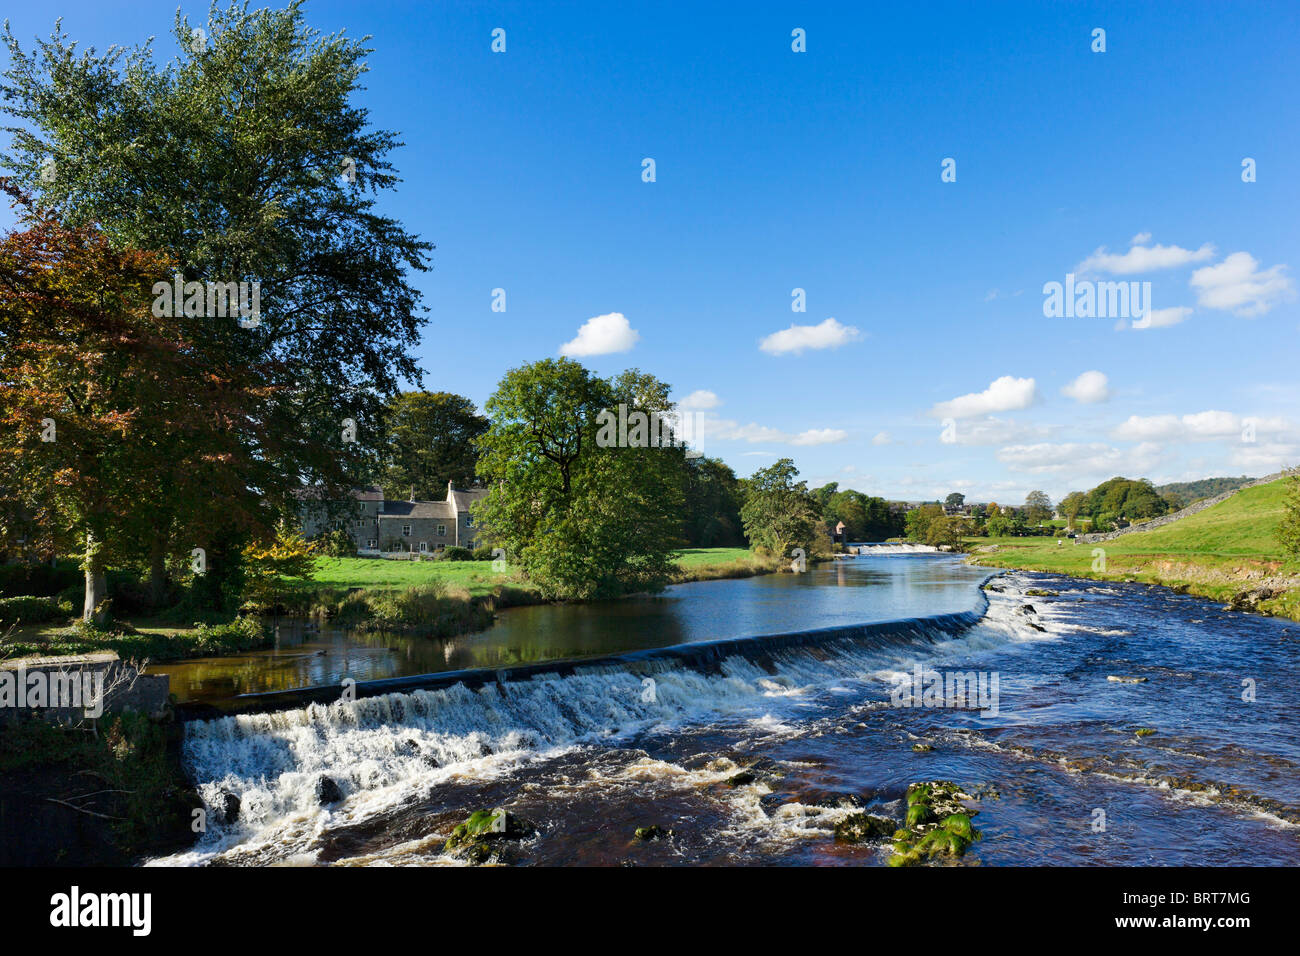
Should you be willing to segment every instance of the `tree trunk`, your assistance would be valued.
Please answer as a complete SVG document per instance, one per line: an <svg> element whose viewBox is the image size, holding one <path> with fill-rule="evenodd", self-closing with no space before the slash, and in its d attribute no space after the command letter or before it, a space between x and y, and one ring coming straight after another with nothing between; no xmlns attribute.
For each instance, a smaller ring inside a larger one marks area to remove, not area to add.
<svg viewBox="0 0 1300 956"><path fill-rule="evenodd" d="M100 608L106 598L106 581L102 550L104 545L95 536L93 532L87 532L85 559L83 565L85 576L85 599L83 609L83 620L98 625L106 623L108 615L106 607Z"/></svg>

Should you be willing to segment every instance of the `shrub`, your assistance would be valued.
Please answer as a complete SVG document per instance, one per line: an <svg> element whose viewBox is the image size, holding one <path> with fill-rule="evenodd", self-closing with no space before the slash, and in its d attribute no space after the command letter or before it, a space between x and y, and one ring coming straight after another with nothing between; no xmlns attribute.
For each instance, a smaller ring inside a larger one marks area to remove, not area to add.
<svg viewBox="0 0 1300 956"><path fill-rule="evenodd" d="M14 624L19 622L26 623L44 622L72 616L73 610L69 604L61 604L57 598L34 596L19 596L0 599L0 625Z"/></svg>
<svg viewBox="0 0 1300 956"><path fill-rule="evenodd" d="M489 561L494 560L493 548L484 545L483 547L475 548L472 553L473 560L478 561Z"/></svg>
<svg viewBox="0 0 1300 956"><path fill-rule="evenodd" d="M0 565L0 597L29 596L51 596L64 589L83 584L84 576L74 563L60 562L59 566L20 564Z"/></svg>
<svg viewBox="0 0 1300 956"><path fill-rule="evenodd" d="M356 543L351 534L341 528L330 532L322 534L313 539L313 542L321 553L331 557L356 557L358 552Z"/></svg>
<svg viewBox="0 0 1300 956"><path fill-rule="evenodd" d="M469 561L474 560L474 553L465 547L457 546L453 546L446 549L443 553L443 560L452 561Z"/></svg>

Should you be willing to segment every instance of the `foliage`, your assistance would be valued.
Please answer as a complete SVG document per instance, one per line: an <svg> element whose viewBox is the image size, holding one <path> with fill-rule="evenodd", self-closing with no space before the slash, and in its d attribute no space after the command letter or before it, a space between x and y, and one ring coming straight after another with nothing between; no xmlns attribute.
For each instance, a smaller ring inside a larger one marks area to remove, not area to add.
<svg viewBox="0 0 1300 956"><path fill-rule="evenodd" d="M1116 477L1100 484L1087 493L1086 504L1080 509L1084 513L1108 524L1118 519L1141 520L1166 514L1171 510L1169 502L1162 498L1148 480L1139 481Z"/></svg>
<svg viewBox="0 0 1300 956"><path fill-rule="evenodd" d="M80 49L57 25L51 37L25 52L6 26L7 63L0 86L13 143L0 162L72 227L100 228L116 250L159 250L158 260L133 262L139 282L169 280L177 270L185 282L260 282L260 310L254 327L240 327L233 316L177 315L163 341L188 343L172 357L156 349L160 382L184 355L209 368L214 383L174 381L170 395L146 394L147 379L135 374L136 404L165 437L161 444L121 440L103 472L150 475L153 484L132 494L112 487L109 499L134 504L152 523L141 534L106 540L110 549L132 540L161 571L165 555L207 549L209 572L198 584L217 603L237 592L242 545L269 532L277 519L297 511L293 493L300 482L343 490L372 465L385 396L420 375L412 353L426 318L407 272L426 269L430 247L375 210L376 200L399 182L387 158L398 143L394 134L370 128L367 112L352 105L370 50L341 33L324 36L306 26L299 2L281 10L212 6L201 47L191 44L191 24L178 13L173 28L179 55L166 65L156 62L150 41L128 48ZM171 401L202 411L207 420L192 428L163 429ZM149 300L108 278L109 301L149 304ZM119 355L145 367L149 342L138 334ZM151 472L119 459L151 449L161 464ZM348 419L357 424L357 442L340 437ZM211 403L212 389L247 401ZM93 565L105 558L87 548Z"/></svg>
<svg viewBox="0 0 1300 956"><path fill-rule="evenodd" d="M486 404L490 425L481 440L480 472L495 478L485 499L475 506L475 517L488 544L504 547L509 563L516 565L549 597L587 599L662 588L673 576L672 551L679 543L682 506L681 463L685 452L679 447L601 447L596 440L599 413L624 403L629 411L666 416L671 410L667 385L633 369L612 380L600 379L571 359L547 359L510 370Z"/></svg>
<svg viewBox="0 0 1300 956"><path fill-rule="evenodd" d="M745 543L740 511L742 490L741 485L733 470L720 459L701 457L683 460L684 533L687 544L694 547L719 547L738 546Z"/></svg>
<svg viewBox="0 0 1300 956"><path fill-rule="evenodd" d="M808 491L804 481L794 481L799 472L790 458L782 458L769 467L756 471L744 484L745 498L741 513L746 535L752 544L777 557L788 557L794 548L802 548L809 556L823 544L820 536L824 534L816 501Z"/></svg>
<svg viewBox="0 0 1300 956"><path fill-rule="evenodd" d="M1294 474L1287 481L1289 488L1284 507L1284 513L1277 528L1277 539L1281 545L1283 552L1293 558L1300 558L1300 474Z"/></svg>
<svg viewBox="0 0 1300 956"><path fill-rule="evenodd" d="M476 442L486 429L488 421L479 415L470 399L446 392L404 391L389 400L385 413L386 435L381 454L384 464L381 483L388 498L404 499L413 493L415 499L440 500L445 496L449 482L456 486L468 486L473 480L476 464Z"/></svg>
<svg viewBox="0 0 1300 956"><path fill-rule="evenodd" d="M908 511L905 516L905 533L908 540L924 543L927 537L930 524L937 519L943 516L943 509L938 503L927 503Z"/></svg>
<svg viewBox="0 0 1300 956"><path fill-rule="evenodd" d="M924 543L936 547L946 547L955 551L961 549L961 543L967 527L966 522L957 517L939 516L929 522L925 534Z"/></svg>
<svg viewBox="0 0 1300 956"><path fill-rule="evenodd" d="M245 547L242 555L245 572L245 598L257 607L274 608L286 589L285 578L310 579L316 570L315 547L303 539L300 533L282 522L276 527L274 537L268 541L251 543Z"/></svg>
<svg viewBox="0 0 1300 956"><path fill-rule="evenodd" d="M1035 526L1051 517L1053 513L1052 505L1049 497L1042 490L1034 490L1027 495L1023 512L1024 521L1030 526Z"/></svg>
<svg viewBox="0 0 1300 956"><path fill-rule="evenodd" d="M0 625L19 623L32 623L49 621L69 617L73 612L73 607L54 598L37 596L17 596L8 598L0 598Z"/></svg>

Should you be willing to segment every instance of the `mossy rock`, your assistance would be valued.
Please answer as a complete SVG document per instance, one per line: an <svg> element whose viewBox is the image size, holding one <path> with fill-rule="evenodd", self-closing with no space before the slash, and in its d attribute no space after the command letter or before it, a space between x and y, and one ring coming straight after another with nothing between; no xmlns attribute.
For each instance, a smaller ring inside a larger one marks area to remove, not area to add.
<svg viewBox="0 0 1300 956"><path fill-rule="evenodd" d="M1156 734L1156 730L1151 728L1140 728L1135 731L1137 737L1144 737Z"/></svg>
<svg viewBox="0 0 1300 956"><path fill-rule="evenodd" d="M501 808L491 810L477 810L463 822L455 827L445 846L446 852L455 852L472 862L481 863L500 854L495 844L500 841L524 839L537 831L531 824Z"/></svg>
<svg viewBox="0 0 1300 956"><path fill-rule="evenodd" d="M966 814L950 814L939 825L945 830L955 834L968 841L974 839L974 830L970 817Z"/></svg>
<svg viewBox="0 0 1300 956"><path fill-rule="evenodd" d="M1055 597L1059 596L1059 592L1045 589L1035 588L1031 588L1024 592L1026 596L1045 597Z"/></svg>
<svg viewBox="0 0 1300 956"><path fill-rule="evenodd" d="M935 751L933 745L924 743L916 743L912 745L912 751L920 753L926 753Z"/></svg>
<svg viewBox="0 0 1300 956"><path fill-rule="evenodd" d="M959 857L963 855L970 841L947 829L940 828L930 831L915 846L915 852L932 858L941 855L946 855Z"/></svg>
<svg viewBox="0 0 1300 956"><path fill-rule="evenodd" d="M901 867L917 865L922 862L922 857L915 849L904 852L895 853L890 856L887 863L891 867Z"/></svg>
<svg viewBox="0 0 1300 956"><path fill-rule="evenodd" d="M887 818L865 813L855 813L839 821L834 828L834 840L839 843L857 844L870 840L889 836L896 826L895 821Z"/></svg>
<svg viewBox="0 0 1300 956"><path fill-rule="evenodd" d="M649 826L637 828L634 834L636 839L642 841L647 842L665 839L672 835L673 831L655 824Z"/></svg>
<svg viewBox="0 0 1300 956"><path fill-rule="evenodd" d="M926 804L922 803L914 803L908 809L905 820L906 824L909 828L928 822L933 819L934 814L930 807Z"/></svg>

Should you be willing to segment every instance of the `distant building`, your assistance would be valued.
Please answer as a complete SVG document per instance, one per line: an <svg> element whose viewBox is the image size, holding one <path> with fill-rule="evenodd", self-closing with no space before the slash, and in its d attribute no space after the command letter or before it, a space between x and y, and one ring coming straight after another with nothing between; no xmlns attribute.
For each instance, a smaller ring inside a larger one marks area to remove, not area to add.
<svg viewBox="0 0 1300 956"><path fill-rule="evenodd" d="M446 499L442 501L410 500L387 500L381 488L373 487L354 490L350 499L342 501L324 499L308 490L300 494L300 516L305 537L310 538L337 529L347 530L361 555L401 552L436 553L453 546L474 549L477 545L477 532L470 509L472 504L486 496L486 489L456 489L449 481Z"/></svg>

